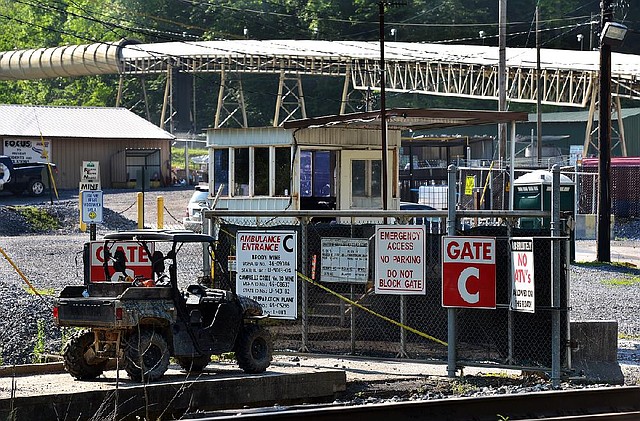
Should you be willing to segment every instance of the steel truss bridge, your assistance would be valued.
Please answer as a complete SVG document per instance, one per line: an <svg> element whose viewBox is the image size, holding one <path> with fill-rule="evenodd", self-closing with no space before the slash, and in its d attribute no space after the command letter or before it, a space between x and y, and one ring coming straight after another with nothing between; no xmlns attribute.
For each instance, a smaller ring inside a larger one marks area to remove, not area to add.
<svg viewBox="0 0 640 421"><path fill-rule="evenodd" d="M120 83L116 105L121 106L123 78L159 74L167 75L160 127L173 123L173 80L175 73L218 73L220 81L214 127L233 126L248 127L241 74L278 74L279 80L273 124L278 126L291 119L307 118L301 75L339 77L343 84L340 115L352 111L354 92L365 93L380 90L381 61L378 42L304 40L253 40L176 42L144 44L124 40L117 42L0 52L0 80L13 80L84 76L102 74L120 74ZM393 42L385 42L385 78L387 91L466 98L498 100L498 84L499 52L497 47ZM507 101L536 104L540 93L542 104L588 108L590 116L585 135L585 154L591 143L593 117L597 108L599 72L599 51L584 51L541 49L540 71L538 70L536 49L506 48ZM613 53L611 73L613 112L620 114L620 98L640 99L640 56ZM538 93L538 77L541 89Z"/></svg>

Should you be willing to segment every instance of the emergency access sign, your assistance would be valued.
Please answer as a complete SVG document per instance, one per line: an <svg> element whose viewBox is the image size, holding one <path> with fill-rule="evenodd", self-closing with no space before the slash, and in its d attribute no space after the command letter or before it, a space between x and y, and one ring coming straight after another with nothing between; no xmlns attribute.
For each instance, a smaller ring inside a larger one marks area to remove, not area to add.
<svg viewBox="0 0 640 421"><path fill-rule="evenodd" d="M489 308L496 308L496 275L495 238L489 237L444 237L442 249L443 254L442 275L442 307Z"/></svg>
<svg viewBox="0 0 640 421"><path fill-rule="evenodd" d="M422 295L426 294L425 259L425 226L420 226L376 225L375 288L375 294L403 294Z"/></svg>

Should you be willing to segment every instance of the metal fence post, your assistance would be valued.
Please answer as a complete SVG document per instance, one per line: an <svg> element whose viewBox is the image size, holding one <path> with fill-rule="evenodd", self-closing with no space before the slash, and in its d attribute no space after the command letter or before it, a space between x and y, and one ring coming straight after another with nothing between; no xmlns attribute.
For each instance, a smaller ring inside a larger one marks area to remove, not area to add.
<svg viewBox="0 0 640 421"><path fill-rule="evenodd" d="M400 322L403 327L400 327L400 350L397 357L402 357L406 358L409 356L406 352L406 331L404 327L407 323L406 316L406 299L404 294L400 294Z"/></svg>
<svg viewBox="0 0 640 421"><path fill-rule="evenodd" d="M301 291L301 320L302 324L301 341L301 352L308 352L308 287L307 281L306 280L302 282ZM307 278L309 274L308 265L308 218L303 217L300 218L301 226L301 250L302 272Z"/></svg>
<svg viewBox="0 0 640 421"><path fill-rule="evenodd" d="M509 268L509 284L508 288L509 298L507 318L508 324L508 355L507 360L509 364L513 364L514 360L514 320L512 308L512 301L514 298L513 293L514 295L513 287L514 283L513 278L513 270L511 269L513 266L511 248L511 240L513 236L513 228L512 223L508 222L507 225L507 243L509 252L507 256ZM510 188L513 189L513 184Z"/></svg>
<svg viewBox="0 0 640 421"><path fill-rule="evenodd" d="M457 358L456 345L457 347L456 338L457 335L456 330L456 317L457 313L455 308L447 308L448 322L447 330L448 342L447 354L448 358L447 367L448 377L456 377ZM447 235L452 236L456 234L456 179L457 169L455 165L448 165L448 205L447 228Z"/></svg>
<svg viewBox="0 0 640 421"><path fill-rule="evenodd" d="M560 384L560 354L561 348L560 343L561 341L560 328L560 261L560 166L556 163L552 168L552 186L551 209L551 231L552 253L552 348L552 370L551 377L553 386L557 388Z"/></svg>

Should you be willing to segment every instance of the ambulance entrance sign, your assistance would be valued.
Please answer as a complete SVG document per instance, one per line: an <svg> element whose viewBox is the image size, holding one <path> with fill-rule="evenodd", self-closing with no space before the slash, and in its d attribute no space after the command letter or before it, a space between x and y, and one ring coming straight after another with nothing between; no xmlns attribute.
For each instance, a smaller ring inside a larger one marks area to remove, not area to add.
<svg viewBox="0 0 640 421"><path fill-rule="evenodd" d="M297 316L297 235L295 231L275 230L271 231L238 231L236 235L236 294L248 296L261 304L264 312L274 318L295 320Z"/></svg>
<svg viewBox="0 0 640 421"><path fill-rule="evenodd" d="M496 308L496 265L495 238L489 237L455 237L443 237L442 290L442 307L487 308Z"/></svg>

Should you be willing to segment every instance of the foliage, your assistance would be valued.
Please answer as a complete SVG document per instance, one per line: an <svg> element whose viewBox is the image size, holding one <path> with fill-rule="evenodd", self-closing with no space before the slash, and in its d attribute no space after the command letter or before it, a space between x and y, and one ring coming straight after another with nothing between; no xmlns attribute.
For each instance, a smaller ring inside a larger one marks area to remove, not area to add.
<svg viewBox="0 0 640 421"><path fill-rule="evenodd" d="M37 363L41 363L45 362L46 338L45 329L45 325L44 320L39 319L37 322L37 331L36 342L33 351L33 362Z"/></svg>
<svg viewBox="0 0 640 421"><path fill-rule="evenodd" d="M4 29L0 35L0 51L117 41L123 38L135 39L144 43L234 39L306 39L379 41L379 3L368 0L335 1L325 0L281 0L277 1L251 0L105 0L98 2L91 0L58 1L0 0L0 20ZM494 0L451 0L429 1L410 0L400 3L384 2L385 36L388 41L432 42L498 45L498 3ZM582 34L586 48L597 39L598 26L590 23L599 20L599 3L576 0L509 0L507 10L507 47L534 47L535 5L540 9L542 47L580 49L575 35ZM54 105L115 106L118 87L118 75L0 82L0 103ZM164 74L146 75L144 79L124 78L120 104L155 123L160 123L166 78ZM277 77L266 75L243 75L242 81L251 125L271 125L274 114ZM310 116L335 114L340 106L341 83L332 78L304 78L306 108ZM200 75L185 78L195 87L197 115L191 131L211 126L219 85L219 75ZM389 94L389 106L465 107L471 102L407 94ZM630 0L616 0L613 19L634 28L639 26L640 8L632 8ZM636 31L631 33L622 52L640 53L639 36ZM149 98L149 109L141 102L143 85ZM490 101L473 106L496 107Z"/></svg>
<svg viewBox="0 0 640 421"><path fill-rule="evenodd" d="M635 285L640 284L640 276L632 276L634 277L614 278L616 279L602 280L601 282L606 285L615 286L631 286Z"/></svg>
<svg viewBox="0 0 640 421"><path fill-rule="evenodd" d="M54 230L59 228L59 221L44 210L34 206L17 206L13 208L23 216L34 231L47 231Z"/></svg>
<svg viewBox="0 0 640 421"><path fill-rule="evenodd" d="M172 148L171 164L172 168L185 168L185 152L183 148ZM201 155L207 155L208 153L207 149L201 148L191 148L188 150L190 158ZM189 168L194 169L200 169L197 165L192 162L189 162Z"/></svg>
<svg viewBox="0 0 640 421"><path fill-rule="evenodd" d="M463 381L454 381L451 386L451 390L454 395L466 395L474 392L477 390L477 386L474 385L470 383Z"/></svg>

